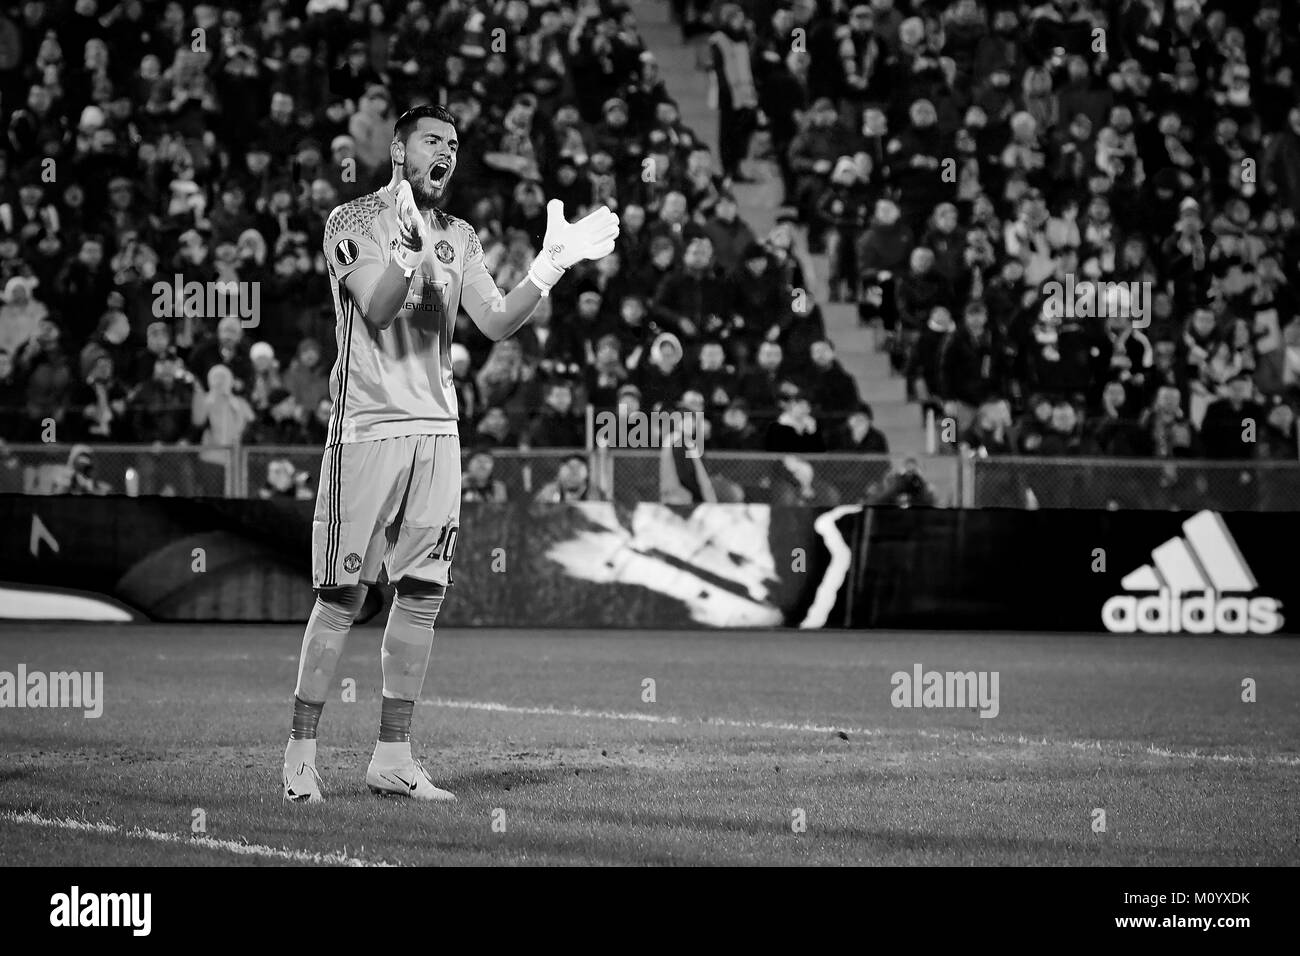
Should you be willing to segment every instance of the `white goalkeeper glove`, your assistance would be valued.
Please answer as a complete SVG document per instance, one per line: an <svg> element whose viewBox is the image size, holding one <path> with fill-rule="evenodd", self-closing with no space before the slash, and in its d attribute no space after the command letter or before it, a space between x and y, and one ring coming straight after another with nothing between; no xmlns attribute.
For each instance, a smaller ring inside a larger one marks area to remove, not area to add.
<svg viewBox="0 0 1300 956"><path fill-rule="evenodd" d="M411 277L424 259L426 253L425 246L426 232L423 217L416 205L409 181L403 180L398 186L395 191L399 229L399 242L392 258L399 264L407 278Z"/></svg>
<svg viewBox="0 0 1300 956"><path fill-rule="evenodd" d="M569 267L582 260L597 260L611 253L619 234L619 218L607 207L602 205L577 222L571 224L565 220L562 200L552 199L547 206L547 225L542 252L534 258L527 275L545 296Z"/></svg>

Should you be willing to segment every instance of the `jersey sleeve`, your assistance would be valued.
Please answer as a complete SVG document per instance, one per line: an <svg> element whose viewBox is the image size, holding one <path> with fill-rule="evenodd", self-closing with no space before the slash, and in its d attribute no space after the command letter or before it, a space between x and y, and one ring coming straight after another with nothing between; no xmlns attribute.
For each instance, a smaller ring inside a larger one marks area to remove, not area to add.
<svg viewBox="0 0 1300 956"><path fill-rule="evenodd" d="M332 272L341 287L340 294L345 290L364 311L387 264L378 234L378 217L385 207L379 201L365 202L364 198L337 207L327 221L324 233L323 250Z"/></svg>

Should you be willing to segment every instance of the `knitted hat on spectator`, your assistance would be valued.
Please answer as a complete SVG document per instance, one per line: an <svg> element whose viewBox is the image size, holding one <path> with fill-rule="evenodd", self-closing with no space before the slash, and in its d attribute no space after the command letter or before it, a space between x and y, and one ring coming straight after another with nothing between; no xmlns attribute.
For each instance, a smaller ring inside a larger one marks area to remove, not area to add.
<svg viewBox="0 0 1300 956"><path fill-rule="evenodd" d="M78 125L78 129L85 132L92 132L101 128L105 125L105 114L99 106L89 105L83 109Z"/></svg>
<svg viewBox="0 0 1300 956"><path fill-rule="evenodd" d="M452 343L450 347L450 361L454 364L458 361L462 361L469 362L471 358L468 348L461 343Z"/></svg>
<svg viewBox="0 0 1300 956"><path fill-rule="evenodd" d="M282 387L278 387L269 391L268 398L268 407L272 408L284 401L292 397L292 393L287 389Z"/></svg>
<svg viewBox="0 0 1300 956"><path fill-rule="evenodd" d="M768 255L763 245L756 241L751 241L745 248L743 254L743 260L747 261L758 259L765 259Z"/></svg>
<svg viewBox="0 0 1300 956"><path fill-rule="evenodd" d="M259 359L274 359L274 349L269 343L262 341L252 345L249 353L250 359L255 361Z"/></svg>
<svg viewBox="0 0 1300 956"><path fill-rule="evenodd" d="M22 276L12 276L4 286L3 294L0 294L0 299L7 303L14 301L17 291L20 287L25 287L29 298L33 289L39 285L39 281L36 277Z"/></svg>

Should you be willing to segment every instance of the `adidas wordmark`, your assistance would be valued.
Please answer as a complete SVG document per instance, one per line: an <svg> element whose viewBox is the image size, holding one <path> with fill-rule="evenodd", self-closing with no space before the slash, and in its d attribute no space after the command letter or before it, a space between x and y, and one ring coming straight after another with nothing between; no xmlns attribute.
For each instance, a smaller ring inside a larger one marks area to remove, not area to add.
<svg viewBox="0 0 1300 956"><path fill-rule="evenodd" d="M1278 631L1284 622L1279 599L1249 595L1258 589L1258 582L1219 514L1207 510L1198 513L1182 524L1184 536L1171 539L1152 551L1152 561L1122 578L1121 585L1127 593L1110 598L1102 608L1102 618L1106 629L1115 633L1269 634Z"/></svg>

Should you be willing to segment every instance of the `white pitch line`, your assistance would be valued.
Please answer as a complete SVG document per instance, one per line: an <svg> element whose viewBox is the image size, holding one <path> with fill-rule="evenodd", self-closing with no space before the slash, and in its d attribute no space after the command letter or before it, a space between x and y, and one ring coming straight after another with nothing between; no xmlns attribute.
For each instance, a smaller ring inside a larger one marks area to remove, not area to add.
<svg viewBox="0 0 1300 956"><path fill-rule="evenodd" d="M1265 764L1300 767L1300 757L1285 755L1241 755L1172 750L1154 745L1128 747L1098 740L1032 738L1021 735L993 735L962 731L940 732L919 729L888 732L879 729L767 720L756 721L714 717L684 718L679 716L589 709L511 705L498 702L442 699L419 701L424 705L455 709L525 715L570 717L582 719L624 721L676 726L711 726L753 730L768 730L808 733L843 733L853 736L873 737L917 735L926 738L955 743L990 744L1051 747L1058 746L1078 750L1106 752L1121 756L1144 755L1176 760L1203 761L1246 765Z"/></svg>
<svg viewBox="0 0 1300 956"><path fill-rule="evenodd" d="M741 720L712 717L692 718L631 712L604 711L570 708L518 706L492 702L434 699L419 702L424 705L461 709L528 715L573 717L585 719L603 719L683 726L699 725L746 729L754 729L817 733L832 733L841 732L866 736L879 736L883 733L878 730L795 722Z"/></svg>
<svg viewBox="0 0 1300 956"><path fill-rule="evenodd" d="M269 858L307 864L358 867L386 867L394 865L386 862L361 859L338 851L325 853L297 850L280 849L258 844L251 844L202 836L192 836L137 827L123 827L112 823L84 821L71 818L51 818L32 812L1 811L0 821L49 828L149 840L155 842L191 846L243 855Z"/></svg>

